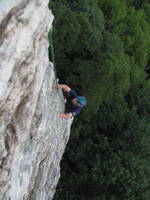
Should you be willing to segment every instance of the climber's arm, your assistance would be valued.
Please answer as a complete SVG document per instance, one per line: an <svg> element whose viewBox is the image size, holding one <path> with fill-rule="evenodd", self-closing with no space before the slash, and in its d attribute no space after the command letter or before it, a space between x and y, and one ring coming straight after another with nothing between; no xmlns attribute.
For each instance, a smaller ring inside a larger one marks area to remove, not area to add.
<svg viewBox="0 0 150 200"><path fill-rule="evenodd" d="M61 118L68 119L72 117L73 117L72 113L65 113L67 114L63 113L60 113L59 115Z"/></svg>
<svg viewBox="0 0 150 200"><path fill-rule="evenodd" d="M59 83L58 88L62 88L63 90L67 92L71 91L71 88L64 84L60 84Z"/></svg>

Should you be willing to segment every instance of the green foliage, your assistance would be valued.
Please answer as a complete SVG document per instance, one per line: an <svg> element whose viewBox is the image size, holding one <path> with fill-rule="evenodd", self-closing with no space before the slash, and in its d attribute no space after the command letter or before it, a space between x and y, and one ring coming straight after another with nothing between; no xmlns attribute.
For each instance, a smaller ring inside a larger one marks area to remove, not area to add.
<svg viewBox="0 0 150 200"><path fill-rule="evenodd" d="M56 56L56 63L59 67L59 72L60 70L59 76L64 78L73 70L73 73L77 72L74 66L72 66L74 63L74 59L90 60L91 59L92 61L96 54L100 55L100 51L101 45L103 39L102 32L104 28L104 21L103 16L101 12L98 8L94 10L94 7L90 7L86 1L82 1L79 5L78 1L74 1L70 3L70 1L62 1L56 1L56 3L52 2L50 4L51 9L55 11L54 15L58 16L54 22L54 48Z"/></svg>
<svg viewBox="0 0 150 200"><path fill-rule="evenodd" d="M130 8L128 12L127 23L128 26L125 31L126 35L124 39L127 40L125 48L126 50L129 54L134 56L136 62L140 67L144 68L148 60L149 53L150 47L150 27L146 20L146 16L144 10L136 11L135 12L134 8ZM128 36L127 34L128 32Z"/></svg>
<svg viewBox="0 0 150 200"><path fill-rule="evenodd" d="M55 15L53 35L56 64L60 80L76 89L79 93L87 97L88 101L88 105L79 117L75 117L70 139L61 166L62 170L62 174L54 200L140 200L150 200L150 174L149 169L150 159L150 92L150 84L148 72L150 61L149 53L150 49L150 6L148 0L60 0L51 0L49 6Z"/></svg>
<svg viewBox="0 0 150 200"><path fill-rule="evenodd" d="M66 174L64 171L58 187L63 187L64 192L56 193L56 198L65 200L74 198L79 199L88 199L86 200L95 199L118 199L122 200L133 199L148 199L150 194L149 191L149 183L150 179L149 164L150 149L149 145L150 139L149 135L150 127L147 122L139 117L134 109L130 111L127 109L126 105L116 103L110 106L105 105L101 106L98 115L94 116L90 124L85 124L85 126L81 126L81 121L79 124L79 128L75 129L74 133L70 139L70 144L66 151L65 159L62 164L62 168L66 169ZM82 133L80 136L78 130ZM99 115L99 120L96 119Z"/></svg>
<svg viewBox="0 0 150 200"><path fill-rule="evenodd" d="M106 25L108 29L117 28L117 26L125 20L127 13L127 4L126 6L125 1L121 0L99 0L99 6L102 10L104 13L106 20Z"/></svg>

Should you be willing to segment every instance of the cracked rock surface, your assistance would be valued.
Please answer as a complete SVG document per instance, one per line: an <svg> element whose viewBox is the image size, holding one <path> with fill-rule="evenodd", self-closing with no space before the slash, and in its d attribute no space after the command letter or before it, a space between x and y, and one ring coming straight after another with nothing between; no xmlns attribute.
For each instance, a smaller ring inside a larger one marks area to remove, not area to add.
<svg viewBox="0 0 150 200"><path fill-rule="evenodd" d="M49 63L48 56L48 32L51 26L53 20L53 16L48 8L48 0L1 0L0 3L0 56L0 200L52 200L56 186L60 176L60 169L59 165L66 145L68 141L70 132L70 128L72 120L67 120L59 118L58 113L64 111L64 102L60 91L58 91L52 63Z"/></svg>

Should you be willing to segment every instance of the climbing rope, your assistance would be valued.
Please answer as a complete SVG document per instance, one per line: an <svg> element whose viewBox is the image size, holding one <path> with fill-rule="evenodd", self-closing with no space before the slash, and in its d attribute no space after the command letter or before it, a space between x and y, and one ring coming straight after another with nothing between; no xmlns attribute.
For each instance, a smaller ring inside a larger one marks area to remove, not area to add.
<svg viewBox="0 0 150 200"><path fill-rule="evenodd" d="M58 87L57 75L56 68L55 58L53 45L52 30L52 26L49 32L49 36L50 46L51 58L53 63L53 67L55 79L56 87L58 92L58 96L59 95L61 100L64 102L65 102L65 101L61 94L60 95L60 91Z"/></svg>

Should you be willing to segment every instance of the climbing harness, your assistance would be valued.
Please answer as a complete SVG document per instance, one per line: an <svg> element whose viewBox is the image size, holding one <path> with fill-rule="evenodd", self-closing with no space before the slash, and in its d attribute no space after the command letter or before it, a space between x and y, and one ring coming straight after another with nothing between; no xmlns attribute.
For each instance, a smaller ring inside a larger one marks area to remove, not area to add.
<svg viewBox="0 0 150 200"><path fill-rule="evenodd" d="M58 93L59 96L61 100L65 103L65 99L63 97L60 93L60 91L58 87L58 80L60 79L57 79L56 65L55 60L54 50L53 46L52 31L52 26L49 32L49 36L50 46L51 58L52 60L54 73L56 86Z"/></svg>

